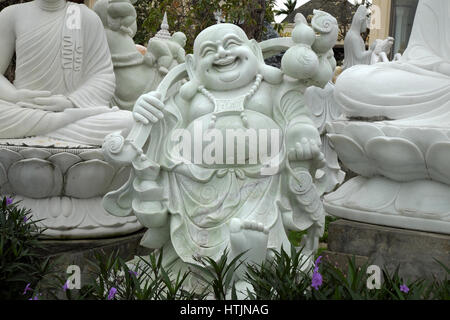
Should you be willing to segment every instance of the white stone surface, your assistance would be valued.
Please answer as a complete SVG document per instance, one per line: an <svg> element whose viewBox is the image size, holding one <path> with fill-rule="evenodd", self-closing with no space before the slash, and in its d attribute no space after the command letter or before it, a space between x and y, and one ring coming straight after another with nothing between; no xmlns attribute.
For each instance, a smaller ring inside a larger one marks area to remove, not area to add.
<svg viewBox="0 0 450 320"><path fill-rule="evenodd" d="M110 52L102 23L96 14L85 6L62 0L36 0L31 2L10 6L0 12L0 29L2 33L0 40L0 194L13 196L32 212L35 219L44 219L40 224L47 228L45 236L60 238L92 238L119 235L137 230L141 228L135 217L119 218L107 214L100 204L105 193L119 187L126 181L129 169L111 165L105 162L99 149L105 136L112 132L128 133L133 123L132 113L109 107L116 86ZM3 75L11 61L16 53L16 70L14 84L10 83Z"/></svg>
<svg viewBox="0 0 450 320"><path fill-rule="evenodd" d="M319 193L314 183L315 172L325 165L324 155L320 151L320 135L309 109L305 106L304 95L306 88L314 84L324 87L332 76L335 64L331 49L336 41L337 21L326 13L316 11L312 30L300 16L294 33L307 34L308 37L292 37L292 46L283 58L282 65L290 67L288 76L281 70L265 65L261 48L254 40L249 40L242 29L232 24L218 24L203 30L195 40L194 54L186 56L186 64L178 66L170 71L157 90L139 98L134 109L136 124L127 138L115 133L107 137L103 146L105 157L113 163L132 163L133 170L129 180L122 188L105 196L103 205L110 213L120 216L136 215L138 219L148 230L142 241L143 245L152 248L164 248L164 263L174 262L176 267L185 270L188 264L200 265L195 257L204 255L217 260L227 247L231 259L247 249L247 262L261 262L271 256L269 249L289 248L286 230L307 230L304 240L306 255L315 251L324 226L324 213ZM178 141L173 139L177 132L189 138L199 128L215 135L216 139L223 139L223 145L214 144L213 162L208 162L202 157L209 144L202 144L202 136L195 138L192 154L180 153ZM225 134L225 130L247 130L254 133L259 143L232 140ZM274 148L272 152L250 164L251 145L260 145L260 149ZM273 52L289 42L280 38L280 43L271 42L264 45L266 51ZM275 130L279 135L274 139L262 140L263 130ZM170 88L184 78L188 80L178 92L171 93ZM234 275L240 287L246 287L241 268ZM224 145L231 141L231 157ZM244 162L237 161L245 150ZM283 143L277 148L278 138ZM316 58L309 61L305 56ZM148 145L143 148L151 135Z"/></svg>
<svg viewBox="0 0 450 320"><path fill-rule="evenodd" d="M329 213L349 219L377 224L450 234L449 213L450 169L448 162L450 155L450 110L450 50L449 43L450 31L448 19L450 12L450 2L442 0L420 0L409 45L403 56L398 62L380 63L370 66L356 66L343 72L336 82L335 97L347 118L356 117L363 118L367 121L335 121L328 127L329 137L340 159L344 165L360 176L349 181L334 193L325 197L325 207ZM382 121L369 122L375 118Z"/></svg>
<svg viewBox="0 0 450 320"><path fill-rule="evenodd" d="M139 52L133 39L137 28L135 7L127 0L112 1L100 0L95 3L93 10L99 15L105 28L108 44L111 52L116 82L115 90L111 105L127 110L132 110L137 98L144 93L155 90L167 72L175 66L185 61L185 54L184 47L186 43L186 37L182 32L177 32L171 35L168 29L167 15L165 15L161 25L161 29L149 42L145 52Z"/></svg>
<svg viewBox="0 0 450 320"><path fill-rule="evenodd" d="M343 71L356 65L367 65L382 62L389 62L388 56L394 43L394 38L390 37L383 40L376 39L368 50L366 50L366 46L361 34L366 32L368 27L368 10L365 5L358 6L358 8L353 18L350 30L348 31L344 40L344 49L345 57L343 67ZM398 59L400 55L396 55L396 59Z"/></svg>
<svg viewBox="0 0 450 320"><path fill-rule="evenodd" d="M450 32L448 16L450 15L450 3L445 0L420 0L408 47L399 61L365 66L361 65L345 71L340 75L336 85L335 95L337 101L342 107L345 114L349 117L382 117L392 120L397 120L397 124L403 126L450 127Z"/></svg>
<svg viewBox="0 0 450 320"><path fill-rule="evenodd" d="M99 18L86 6L60 0L36 0L31 2L10 6L0 12L0 27L2 34L0 41L0 138L22 138L39 135L82 144L100 145L107 134L114 131L124 130L125 134L132 124L131 113L108 107L115 88L115 79L110 55L103 27ZM16 71L14 85L3 76L15 52L16 56Z"/></svg>
<svg viewBox="0 0 450 320"><path fill-rule="evenodd" d="M67 148L59 148L38 146L37 138L31 143L34 147L24 146L0 145L0 191L2 195L14 195L15 201L22 201L21 205L32 210L32 219L37 220L45 219L38 224L48 229L43 234L48 237L68 239L69 238L93 238L122 235L136 231L142 228L136 217L117 218L107 213L101 205L103 195L108 192L119 188L128 178L130 168L113 166L104 161L101 150L97 149Z"/></svg>
<svg viewBox="0 0 450 320"><path fill-rule="evenodd" d="M341 108L336 102L334 98L334 84L330 82L323 88L313 86L308 88L305 93L305 105L311 110L315 124L318 129L321 136L321 149L326 161L326 166L320 169L320 170L316 175L321 174L320 178L316 179L316 186L321 194L330 192L334 190L336 186L340 185L344 180L346 174L342 171L338 161L338 157L331 142L328 137L326 124L332 121L339 119L342 115Z"/></svg>

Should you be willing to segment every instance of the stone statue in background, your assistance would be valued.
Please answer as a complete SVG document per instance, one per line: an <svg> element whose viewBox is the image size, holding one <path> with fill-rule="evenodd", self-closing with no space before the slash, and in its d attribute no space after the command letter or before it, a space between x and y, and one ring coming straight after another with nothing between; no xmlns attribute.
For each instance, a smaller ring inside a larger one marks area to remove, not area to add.
<svg viewBox="0 0 450 320"><path fill-rule="evenodd" d="M450 169L449 165L450 149L450 38L450 2L446 0L420 0L417 11L408 47L399 61L356 66L343 72L336 82L335 97L348 121L334 121L330 127L330 138L342 162L359 176L349 181L332 194L325 197L325 205L329 213L353 220L411 229L450 234Z"/></svg>
<svg viewBox="0 0 450 320"><path fill-rule="evenodd" d="M382 41L378 39L374 41L370 48L366 50L365 42L361 35L367 31L368 25L367 10L366 6L362 5L358 7L358 8L353 18L350 30L348 31L344 40L344 51L345 55L343 69L344 70L356 65L367 65L379 62L385 62L389 61L387 56L388 56L391 50L394 40L391 36Z"/></svg>
<svg viewBox="0 0 450 320"><path fill-rule="evenodd" d="M11 6L0 11L0 194L12 196L25 207L32 210L34 221L40 220L39 225L45 228L44 236L60 238L90 238L112 236L138 231L142 226L133 218L118 218L107 214L100 204L104 194L125 183L129 168L111 165L105 162L99 148L107 134L119 131L127 135L133 124L132 112L109 107L116 85L110 53L103 26L98 16L86 6L62 0L36 0L31 2ZM15 84L10 83L3 75L12 58L16 54Z"/></svg>
<svg viewBox="0 0 450 320"><path fill-rule="evenodd" d="M95 14L85 6L61 0L36 0L31 2L7 7L0 14L0 29L2 33L0 41L0 138L22 138L30 136L41 136L88 145L100 145L106 134L122 129L126 135L132 124L131 113L109 108L109 104L115 88L115 79L109 51L101 22ZM15 52L16 56L16 69L14 85L3 76Z"/></svg>
<svg viewBox="0 0 450 320"><path fill-rule="evenodd" d="M136 20L136 12L133 5L135 1L125 0L99 0L95 4L93 9L101 19L105 28L116 78L116 89L111 104L122 109L132 110L137 98L144 93L155 90L159 83L169 70L180 63L184 62L186 38L183 33L178 32L171 36L168 30L167 16L165 13L160 31L149 42L147 49L140 51L132 39L137 31Z"/></svg>
<svg viewBox="0 0 450 320"><path fill-rule="evenodd" d="M185 64L171 70L155 92L148 93L139 98L134 109L136 123L127 139L117 133L107 136L103 147L105 156L113 163L131 163L134 169L127 183L119 189L104 196L104 205L109 213L119 216L135 215L148 230L140 244L149 248L164 249L164 264L183 271L190 266L201 266L196 257L207 256L217 260L228 247L230 259L246 251L241 260L251 263L259 263L271 258L271 250L290 247L287 230L307 231L303 239L305 260L318 248L318 239L324 228L324 214L319 193L314 183L315 172L326 164L320 149L320 135L304 102L305 89L313 84L323 87L331 79L335 65L329 55L337 36L337 23L333 17L317 10L315 25L324 32L317 34L300 17L293 33L302 35L290 42L291 47L283 58L282 66L289 66L289 70L271 67L265 64L261 47L255 40L249 40L242 29L233 24L217 24L202 31L195 40L193 55L187 55ZM242 266L234 274L238 290L248 287L243 278ZM179 91L169 93L172 86L184 78L188 80ZM264 48L269 51L279 47L278 39Z"/></svg>

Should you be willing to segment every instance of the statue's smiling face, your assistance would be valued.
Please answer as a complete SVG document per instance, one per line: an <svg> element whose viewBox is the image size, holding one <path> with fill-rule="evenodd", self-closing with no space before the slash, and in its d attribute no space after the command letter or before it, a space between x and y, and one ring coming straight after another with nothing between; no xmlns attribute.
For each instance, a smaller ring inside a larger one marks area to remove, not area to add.
<svg viewBox="0 0 450 320"><path fill-rule="evenodd" d="M194 68L197 77L204 86L208 89L220 91L231 90L246 86L254 80L258 70L258 60L251 47L251 43L237 26L226 24L221 24L209 28L202 32L198 37L194 46Z"/></svg>

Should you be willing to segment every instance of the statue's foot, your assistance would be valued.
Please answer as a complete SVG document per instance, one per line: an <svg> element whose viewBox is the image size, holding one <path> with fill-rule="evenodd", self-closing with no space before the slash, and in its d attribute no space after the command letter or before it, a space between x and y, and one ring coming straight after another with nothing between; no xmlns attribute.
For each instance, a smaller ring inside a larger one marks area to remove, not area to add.
<svg viewBox="0 0 450 320"><path fill-rule="evenodd" d="M265 260L266 258L269 230L261 223L234 218L230 222L230 231L231 257L233 258L246 251L241 260L245 260L246 263L252 263L259 264Z"/></svg>

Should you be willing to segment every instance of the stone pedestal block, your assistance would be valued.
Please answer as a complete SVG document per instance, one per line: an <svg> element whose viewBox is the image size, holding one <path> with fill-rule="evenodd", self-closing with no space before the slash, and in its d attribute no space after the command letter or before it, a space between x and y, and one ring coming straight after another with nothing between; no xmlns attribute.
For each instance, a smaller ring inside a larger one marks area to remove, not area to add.
<svg viewBox="0 0 450 320"><path fill-rule="evenodd" d="M118 254L124 261L128 261L132 259L136 256L144 256L150 254L151 250L140 246L140 242L145 231L141 231L130 235L120 237L99 239L79 240L42 240L45 246L45 250L40 253L51 258L56 264L56 270L59 275L64 278L68 278L71 274L67 274L67 268L71 265L76 265L80 267L81 275L81 286L95 279L95 274L93 274L93 268L89 261L96 261L95 254L101 254L105 259L114 252L118 252ZM62 299L66 296L62 290L56 293ZM72 290L76 297L78 290Z"/></svg>
<svg viewBox="0 0 450 320"><path fill-rule="evenodd" d="M450 266L450 236L441 234L423 232L375 225L368 224L341 219L330 224L328 240L328 250L327 254L330 259L342 261L342 256L359 256L361 262L365 257L369 263L377 265L381 268L385 266L392 273L399 264L400 268L400 275L406 279L426 278L432 279L433 275L440 279L444 279L447 273L434 259L438 260L446 266Z"/></svg>

